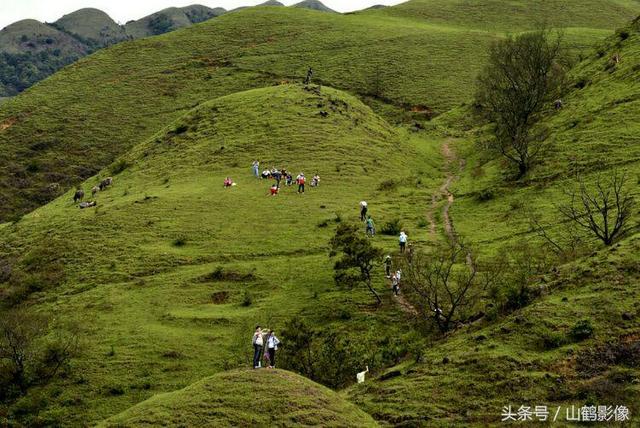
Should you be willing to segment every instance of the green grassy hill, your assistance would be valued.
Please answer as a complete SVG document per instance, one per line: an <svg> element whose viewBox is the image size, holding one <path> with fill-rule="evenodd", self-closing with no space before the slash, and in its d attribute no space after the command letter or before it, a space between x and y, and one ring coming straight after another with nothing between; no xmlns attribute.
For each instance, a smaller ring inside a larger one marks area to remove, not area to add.
<svg viewBox="0 0 640 428"><path fill-rule="evenodd" d="M10 124L0 134L0 144L5 174L0 182L0 219L14 218L57 196L59 188L63 190L94 173L138 142L150 136L159 127L205 100L246 89L302 79L309 65L314 68L316 82L348 90L370 101L374 107L388 118L397 120L410 109L417 118L425 118L469 100L474 79L484 59L483 47L497 36L494 30L483 31L466 27L388 17L381 11L347 15L321 14L296 8L252 8L161 37L119 45L101 52L65 70L0 108L0 122ZM593 28L567 30L567 42L574 46L586 46L603 36L602 24L596 12ZM631 12L625 8L611 25L628 17ZM550 26L567 24L555 15L550 18ZM504 25L517 32L518 22Z"/></svg>
<svg viewBox="0 0 640 428"><path fill-rule="evenodd" d="M180 389L210 373L247 363L251 350L248 334L257 321L276 328L301 311L309 321L327 328L334 326L353 338L368 338L372 343L402 336L404 332L373 333L386 324L401 326L402 313L391 304L371 319L372 297L364 291L343 292L335 288L326 247L336 221L356 219L361 198L371 201L373 213L381 224L402 214L416 223L422 214L423 189L415 188L415 172L428 168L424 154L355 98L326 87L318 94L298 86L287 85L233 94L201 105L138 146L99 176L114 175L114 187L97 194L98 208L79 210L69 193L1 230L2 261L10 263L13 274L1 289L4 302L27 298L26 302L79 322L90 339L77 366L77 376L63 381L64 393L51 401L36 420L45 421L58 417L88 424L120 412L155 393ZM257 157L264 167L284 167L297 174L303 170L309 178L318 171L322 184L299 196L293 187L284 187L278 197L267 197L270 181L252 178L250 164ZM395 191L378 190L380 183L391 178L402 180ZM238 184L227 190L221 184L228 175ZM98 180L96 176L83 185L87 195ZM394 247L395 237L383 237L380 241ZM429 240L425 229L420 235L416 229L415 239ZM253 303L244 307L247 294ZM348 327L340 321L348 314ZM383 290L382 279L375 281Z"/></svg>
<svg viewBox="0 0 640 428"><path fill-rule="evenodd" d="M212 9L205 6L196 5L179 8L175 7L165 9L135 21L130 21L125 24L125 32L131 37L135 39L162 34L192 25L224 14L226 11L221 8Z"/></svg>
<svg viewBox="0 0 640 428"><path fill-rule="evenodd" d="M624 403L635 416L640 410L640 364L637 358L640 313L636 304L640 296L638 261L639 236L637 232L612 248L596 250L538 279L544 294L532 304L503 319L481 321L469 324L427 349L422 364L408 362L388 370L402 373L390 380L377 379L367 385L354 387L345 394L377 419L393 424L407 423L440 426L480 426L496 423L504 406L534 405L544 403L554 410L563 405L561 420L565 423L565 407L609 402ZM568 197L563 191L574 187L577 172L593 183L599 173L608 177L617 169L624 169L631 178L628 188L637 199L636 178L640 173L640 160L637 154L640 108L640 49L640 26L637 19L633 25L620 30L597 48L590 57L574 69L571 78L575 86L565 99L565 108L545 119L544 125L549 127L552 149L532 172L528 184L517 186L505 185L499 163L478 155L477 145L486 137L483 130L460 132L460 111L437 119L436 134L444 130L458 138L444 137L467 162L458 173L460 179L451 187L456 199L450 211L457 231L482 256L492 255L505 248L514 248L525 243L542 245L539 236L531 230L526 213L532 208L549 227L549 233L556 234L564 227L559 221L557 206L566 202ZM595 335L584 342L571 339L571 329L582 320L590 320ZM629 359L614 356L623 349L630 353ZM611 62L615 53L621 58L618 64ZM632 220L637 224L638 216L636 211ZM479 200L478 194L490 195Z"/></svg>
<svg viewBox="0 0 640 428"><path fill-rule="evenodd" d="M333 13L337 12L329 8L321 2L317 0L304 0L304 1L294 4L292 7L309 9L319 11Z"/></svg>
<svg viewBox="0 0 640 428"><path fill-rule="evenodd" d="M128 39L123 27L119 25L104 12L100 10L92 8L84 8L63 16L53 24L56 28L75 35L82 39L94 44L98 47L104 47Z"/></svg>
<svg viewBox="0 0 640 428"><path fill-rule="evenodd" d="M316 384L301 376L280 370L266 371L252 371L247 370L222 373L202 380L182 390L156 396L122 413L111 418L99 425L104 427L153 426L165 425L212 426L218 427L243 425L310 426L345 426L372 427L377 425L371 417L329 389Z"/></svg>
<svg viewBox="0 0 640 428"><path fill-rule="evenodd" d="M275 424L367 425L372 420L346 403L350 401L381 424L415 426L494 426L504 405L627 405L633 417L640 412L639 320L640 276L638 231L607 250L590 241L571 261L549 258L552 267L532 279L536 293L530 304L506 314L498 311L489 292L481 295L474 308L483 313L444 337L431 334L411 309L420 299L408 292L403 300L393 298L379 268L372 284L384 295L380 308L365 289L337 289L327 243L338 223L356 221L359 200L366 199L379 228L399 220L417 249L428 252L447 239L447 219L482 262L506 253L505 271L523 244L543 248L525 216L530 208L555 232L562 227L556 211L579 171L589 182L620 167L629 170L631 193L637 197L640 37L639 19L582 53L586 59L573 69L563 108L544 117L550 151L525 179L517 183L506 180L505 165L478 148L490 136L467 103L473 95L473 77L484 61L478 50L500 34L467 23L459 27L385 14L389 8L346 16L291 8L251 8L169 34L108 48L75 64L0 106L1 217L15 220L0 225L0 299L80 325L84 343L70 373L47 386L34 388L20 402L0 410L0 417L30 425L157 424L178 425L211 416L215 424L265 424L265 413L246 412L245 400L262 396L261 388L274 388L279 398L265 397L276 413L296 418L278 419ZM286 372L230 370L250 364L250 334L258 322L279 332L297 314L322 334L335 333L352 341L362 364L372 368L366 382L335 394ZM300 195L288 186L276 197L267 196L270 182L251 177L250 163L257 157L263 168L276 167L323 177L320 186ZM71 201L75 181L87 192L108 175L114 178L113 186L95 196L97 207L81 210ZM604 31L595 13L593 28L567 30L568 41L574 45L597 39ZM397 252L397 236L380 234L372 241L387 253ZM578 340L572 332L586 319L594 334ZM309 65L315 69L316 82L307 88L299 83ZM238 184L225 190L221 184L227 175ZM517 31L519 19L510 17L505 26ZM607 4L613 9L634 4L623 0ZM425 118L430 109L443 113L429 122ZM414 118L409 124L390 124L402 118Z"/></svg>
<svg viewBox="0 0 640 428"><path fill-rule="evenodd" d="M607 29L616 28L627 24L628 20L638 13L638 0L622 0L602 1L590 0L578 2L559 0L489 0L481 2L470 0L410 0L397 6L384 9L376 13L407 18L423 20L436 24L461 26L492 31L509 31L515 28L524 29L534 29L543 24L554 27L577 27Z"/></svg>

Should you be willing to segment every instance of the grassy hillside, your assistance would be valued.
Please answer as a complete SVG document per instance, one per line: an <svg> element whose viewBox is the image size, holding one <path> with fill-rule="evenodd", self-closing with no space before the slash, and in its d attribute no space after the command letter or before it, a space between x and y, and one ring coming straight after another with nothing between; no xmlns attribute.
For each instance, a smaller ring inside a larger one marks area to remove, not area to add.
<svg viewBox="0 0 640 428"><path fill-rule="evenodd" d="M577 27L607 29L616 28L627 24L628 20L638 13L639 4L637 0L616 0L604 1L590 0L579 2L560 0L489 0L481 2L473 0L411 0L399 5L376 12L387 15L423 20L443 25L453 25L493 31L509 31L515 28L524 29L534 29L543 23L553 27Z"/></svg>
<svg viewBox="0 0 640 428"><path fill-rule="evenodd" d="M280 370L267 371L263 370L257 371L244 370L227 372L204 379L182 390L156 396L116 416L110 418L99 426L110 427L176 425L221 426L255 425L298 426L349 426L368 427L377 425L371 417L329 389L316 384L303 377Z"/></svg>
<svg viewBox="0 0 640 428"><path fill-rule="evenodd" d="M484 58L482 47L498 36L492 31L471 30L463 26L444 26L407 19L391 18L372 12L351 15L325 14L294 8L250 8L170 35L115 46L67 69L0 108L0 122L12 124L0 132L0 144L5 173L0 184L0 219L13 218L57 196L59 188L64 190L97 171L133 145L149 136L160 126L207 99L246 89L302 79L310 66L314 68L316 81L335 87L347 89L371 101L376 108L390 118L397 119L403 110L413 110L416 117L424 118L447 109L469 99L474 78ZM595 14L596 29L573 29L567 31L567 41L573 45L585 46L603 35ZM514 32L519 27L508 23Z"/></svg>
<svg viewBox="0 0 640 428"><path fill-rule="evenodd" d="M130 21L125 24L125 32L131 37L135 39L162 34L181 28L187 27L197 23L202 22L225 13L226 11L220 7L214 9L199 5L193 5L181 8L175 7L165 9L135 21Z"/></svg>
<svg viewBox="0 0 640 428"><path fill-rule="evenodd" d="M566 407L613 402L629 407L633 416L640 410L639 313L636 303L640 295L638 261L639 234L633 234L617 245L603 249L594 240L587 243L585 256L565 264L551 258L557 269L538 278L534 287L541 287L542 295L532 304L502 319L494 320L488 315L481 320L467 325L428 348L421 364L406 363L388 371L401 371L399 376L352 388L347 395L375 418L392 424L411 423L439 426L482 426L499 422L503 406L549 405L553 411L563 405L559 421L566 424ZM449 136L443 137L467 162L461 171L454 160L450 168L459 178L450 188L456 197L450 211L457 232L472 245L479 257L493 256L501 249L513 252L518 245L542 245L541 237L532 232L527 216L530 210L538 214L552 236L564 229L557 206L568 202L563 191L576 187L575 173L580 173L589 184L599 174L610 177L615 170L626 170L630 178L627 188L637 200L636 180L640 172L640 160L637 155L640 88L637 84L640 70L640 27L637 19L632 26L619 30L573 71L571 78L575 86L565 98L565 108L545 119L544 126L549 127L551 148L526 182L516 186L505 183L502 164L478 154L477 146L487 137L483 128L462 133L460 111L438 118L433 132L447 132ZM581 320L588 320L594 331L593 336L584 341L573 339L571 331ZM637 208L631 221L637 226L639 218ZM619 64L611 63L614 53L620 56ZM490 315L491 306L484 309Z"/></svg>
<svg viewBox="0 0 640 428"><path fill-rule="evenodd" d="M287 85L235 94L203 104L135 148L100 176L114 175L114 187L97 195L98 207L79 211L69 193L2 230L1 247L3 263L12 265L12 277L2 286L3 300L29 295L27 302L80 323L88 338L84 354L78 361L76 374L53 388L64 387L64 393L50 400L36 420L45 421L61 418L88 424L115 414L153 394L180 389L211 373L249 362L251 330L257 321L280 330L284 322L299 312L322 329L336 328L347 336L376 343L402 338L402 312L387 301L374 319L370 315L373 297L363 290L340 291L334 286L327 244L336 222L356 220L360 199L370 200L372 212L380 225L401 215L416 241L430 241L426 229L419 228L428 180L416 188L417 171L432 175L427 156L355 98L326 87L319 93ZM317 171L323 180L320 187L298 196L293 187L285 187L277 197L267 197L270 182L251 177L250 164L257 157L264 167L286 167L296 174L303 170L309 178ZM381 181L398 180L395 190L378 190ZM394 248L396 237L380 237L379 244ZM224 190L221 182L229 175L239 184ZM87 193L98 180L96 176L82 185ZM386 329L384 334L375 331L385 324L398 327ZM376 278L376 287L385 290L382 278ZM382 347L371 347L371 352L382 352Z"/></svg>
<svg viewBox="0 0 640 428"><path fill-rule="evenodd" d="M94 44L98 47L104 47L130 38L125 33L124 29L119 25L108 15L104 12L100 10L92 8L84 8L63 16L53 24L56 28L75 35L82 39Z"/></svg>
<svg viewBox="0 0 640 428"><path fill-rule="evenodd" d="M333 13L337 12L331 9L318 0L305 0L295 4L291 7L304 8L319 11Z"/></svg>

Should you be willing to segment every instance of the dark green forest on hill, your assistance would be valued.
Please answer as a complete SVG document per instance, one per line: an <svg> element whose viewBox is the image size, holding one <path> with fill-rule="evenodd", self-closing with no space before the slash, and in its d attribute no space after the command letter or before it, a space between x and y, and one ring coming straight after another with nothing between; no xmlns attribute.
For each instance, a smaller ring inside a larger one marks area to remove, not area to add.
<svg viewBox="0 0 640 428"><path fill-rule="evenodd" d="M591 414L634 426L640 418L640 213L637 188L640 181L640 6L636 0L611 0L602 2L540 1L413 0L396 6L347 14L327 13L315 2L303 2L305 7L252 7L206 20L207 12L172 10L175 18L151 17L158 34L101 48L0 104L0 426L401 426L466 427L500 426L509 408L516 419L537 406L544 406L559 426L583 426ZM275 369L252 369L252 336L257 324L279 337ZM285 169L295 179L306 175L304 193L296 182L254 177L253 162L259 161L258 173ZM168 32L179 15L198 23ZM124 34L119 27L105 27L103 41ZM77 34L88 38L94 27L77 23ZM371 222L362 221L360 201L366 201ZM544 426L539 410L526 425ZM581 420L569 418L571 408L579 412Z"/></svg>

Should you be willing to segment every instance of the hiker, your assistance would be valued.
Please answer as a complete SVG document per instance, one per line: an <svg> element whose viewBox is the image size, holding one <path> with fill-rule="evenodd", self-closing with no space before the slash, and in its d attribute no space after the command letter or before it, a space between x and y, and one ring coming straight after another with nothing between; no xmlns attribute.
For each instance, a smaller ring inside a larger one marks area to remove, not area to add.
<svg viewBox="0 0 640 428"><path fill-rule="evenodd" d="M407 249L407 259L409 264L413 263L412 262L413 257L414 253L414 248L412 243L409 243Z"/></svg>
<svg viewBox="0 0 640 428"><path fill-rule="evenodd" d="M100 190L98 186L94 186L91 190L92 194L92 196L95 196L99 191Z"/></svg>
<svg viewBox="0 0 640 428"><path fill-rule="evenodd" d="M77 189L74 195L73 199L74 203L77 203L78 201L82 201L85 195L84 191L81 189Z"/></svg>
<svg viewBox="0 0 640 428"><path fill-rule="evenodd" d="M305 77L304 83L305 85L309 85L311 82L311 81L313 74L313 69L311 68L309 68L307 72L306 79Z"/></svg>
<svg viewBox="0 0 640 428"><path fill-rule="evenodd" d="M252 343L254 348L254 356L253 361L254 369L261 368L260 360L262 348L264 343L263 338L261 327L257 325L252 339Z"/></svg>
<svg viewBox="0 0 640 428"><path fill-rule="evenodd" d="M395 296L398 296L399 292L399 284L397 276L394 273L391 278L392 287L392 291Z"/></svg>
<svg viewBox="0 0 640 428"><path fill-rule="evenodd" d="M366 221L366 229L365 231L366 235L373 237L375 234L375 226L374 222L371 217L369 215Z"/></svg>
<svg viewBox="0 0 640 428"><path fill-rule="evenodd" d="M277 184L275 183L271 186L269 196L274 196L278 195L279 191L279 188Z"/></svg>
<svg viewBox="0 0 640 428"><path fill-rule="evenodd" d="M82 209L83 209L95 206L97 205L97 202L93 201L90 201L86 202L82 202L79 204L79 208Z"/></svg>
<svg viewBox="0 0 640 428"><path fill-rule="evenodd" d="M224 187L226 188L230 187L234 185L234 182L229 178L231 177L226 177L224 181Z"/></svg>
<svg viewBox="0 0 640 428"><path fill-rule="evenodd" d="M261 174L261 178L263 179L267 179L270 178L271 174L272 173L268 170L264 170Z"/></svg>
<svg viewBox="0 0 640 428"><path fill-rule="evenodd" d="M302 172L297 176L296 181L297 185L298 183L298 193L304 193L305 189L305 177L303 172Z"/></svg>
<svg viewBox="0 0 640 428"><path fill-rule="evenodd" d="M259 168L259 160L255 160L252 164L253 173L256 178L258 178L260 177Z"/></svg>
<svg viewBox="0 0 640 428"><path fill-rule="evenodd" d="M397 278L398 286L400 286L401 282L402 271L399 269L398 269L395 274L396 278Z"/></svg>
<svg viewBox="0 0 640 428"><path fill-rule="evenodd" d="M269 362L268 368L275 368L276 352L280 343L279 339L274 334L273 330L269 330L266 341L267 343L266 355Z"/></svg>
<svg viewBox="0 0 640 428"><path fill-rule="evenodd" d="M282 175L281 171L274 169L273 169L271 174L272 178L276 180L276 186L279 188Z"/></svg>
<svg viewBox="0 0 640 428"><path fill-rule="evenodd" d="M311 186L314 187L318 187L320 182L320 178L318 174L316 173L313 177L311 182Z"/></svg>
<svg viewBox="0 0 640 428"><path fill-rule="evenodd" d="M290 172L286 172L286 184L287 186L291 186L293 184L293 180L292 176Z"/></svg>
<svg viewBox="0 0 640 428"><path fill-rule="evenodd" d="M392 260L390 255L387 255L384 259L385 270L385 274L386 278L390 278L391 274Z"/></svg>
<svg viewBox="0 0 640 428"><path fill-rule="evenodd" d="M406 242L407 244L408 237L404 231L401 231L399 237L399 242L400 252L403 253L405 252Z"/></svg>
<svg viewBox="0 0 640 428"><path fill-rule="evenodd" d="M366 218L368 207L368 206L367 202L363 200L363 201L360 202L360 217L361 221L365 221L367 217Z"/></svg>

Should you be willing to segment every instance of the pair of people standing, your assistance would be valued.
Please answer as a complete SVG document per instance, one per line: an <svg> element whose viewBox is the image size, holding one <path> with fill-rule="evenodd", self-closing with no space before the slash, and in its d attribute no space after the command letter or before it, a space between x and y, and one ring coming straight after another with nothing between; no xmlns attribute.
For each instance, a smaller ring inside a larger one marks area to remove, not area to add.
<svg viewBox="0 0 640 428"><path fill-rule="evenodd" d="M279 339L274 334L273 330L269 330L266 336L260 326L257 326L253 336L252 342L254 349L254 354L253 363L254 369L261 368L261 358L264 348L264 358L267 363L267 368L275 368L276 352L280 343Z"/></svg>

